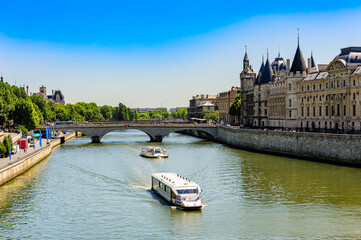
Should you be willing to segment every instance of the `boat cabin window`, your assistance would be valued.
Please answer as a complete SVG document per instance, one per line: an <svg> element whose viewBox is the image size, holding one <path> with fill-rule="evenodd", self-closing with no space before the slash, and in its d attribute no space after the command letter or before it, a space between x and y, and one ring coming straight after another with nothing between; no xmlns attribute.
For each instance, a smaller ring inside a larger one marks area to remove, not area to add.
<svg viewBox="0 0 361 240"><path fill-rule="evenodd" d="M180 194L196 194L198 193L198 189L194 188L196 189L177 189L177 193Z"/></svg>
<svg viewBox="0 0 361 240"><path fill-rule="evenodd" d="M161 152L161 150L160 149L156 149L155 152L156 154L160 154Z"/></svg>

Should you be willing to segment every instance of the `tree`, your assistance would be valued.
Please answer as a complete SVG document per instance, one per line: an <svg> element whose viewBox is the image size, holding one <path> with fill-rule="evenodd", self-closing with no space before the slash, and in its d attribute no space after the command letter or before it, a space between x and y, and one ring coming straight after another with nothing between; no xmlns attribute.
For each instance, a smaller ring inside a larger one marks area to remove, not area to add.
<svg viewBox="0 0 361 240"><path fill-rule="evenodd" d="M241 95L239 94L237 94L235 98L231 104L229 110L229 114L233 116L237 116L238 118L238 123L240 123L241 107Z"/></svg>
<svg viewBox="0 0 361 240"><path fill-rule="evenodd" d="M212 121L218 121L219 117L219 112L217 110L213 112L213 113L208 110L204 110L201 115L202 118Z"/></svg>
<svg viewBox="0 0 361 240"><path fill-rule="evenodd" d="M111 106L105 105L101 107L100 106L100 111L102 115L105 120L109 121L113 119L113 108Z"/></svg>
<svg viewBox="0 0 361 240"><path fill-rule="evenodd" d="M146 113L139 113L138 120L148 120L150 117L148 112L144 112Z"/></svg>
<svg viewBox="0 0 361 240"><path fill-rule="evenodd" d="M61 104L55 104L54 107L54 111L56 115L56 119L57 119L61 121L69 121L70 119L70 115L68 110L65 105Z"/></svg>
<svg viewBox="0 0 361 240"><path fill-rule="evenodd" d="M15 109L12 114L15 123L22 125L24 125L27 129L31 130L34 129L40 124L42 116L39 116L39 110L37 110L37 106L30 101L32 100L26 100L22 98L21 98L19 99L18 99L15 105Z"/></svg>
<svg viewBox="0 0 361 240"><path fill-rule="evenodd" d="M183 108L178 109L177 111L173 112L171 116L174 118L178 118L186 120L187 116L187 110Z"/></svg>
<svg viewBox="0 0 361 240"><path fill-rule="evenodd" d="M33 103L37 105L44 119L44 121L51 121L55 119L55 114L52 110L50 105L46 103L46 102L43 97L42 97L38 95L32 95L30 98Z"/></svg>
<svg viewBox="0 0 361 240"><path fill-rule="evenodd" d="M15 102L16 104L17 98L15 94L14 94L11 87L8 83L0 82L0 123L7 122L11 119L11 118L10 114L14 111L15 107Z"/></svg>
<svg viewBox="0 0 361 240"><path fill-rule="evenodd" d="M9 155L9 137L10 139L10 149L14 148L13 147L12 139L10 135L6 136L5 136L3 140L3 145L5 148L5 153L3 154L8 155Z"/></svg>

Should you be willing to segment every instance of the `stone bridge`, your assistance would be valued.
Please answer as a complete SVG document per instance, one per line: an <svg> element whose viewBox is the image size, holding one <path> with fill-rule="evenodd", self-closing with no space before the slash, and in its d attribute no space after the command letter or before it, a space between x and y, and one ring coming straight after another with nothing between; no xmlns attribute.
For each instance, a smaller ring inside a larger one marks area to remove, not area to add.
<svg viewBox="0 0 361 240"><path fill-rule="evenodd" d="M150 138L150 142L162 142L163 138L167 136L172 132L181 133L190 130L196 131L198 134L202 134L207 137L211 139L217 139L217 126L208 124L191 124L187 123L169 124L164 123L152 124L124 124L94 123L92 124L85 124L63 125L58 125L58 129L67 130L71 130L79 132L91 138L93 143L99 143L102 137L108 133L118 130L125 129L134 129L139 130L147 134ZM46 126L42 126L38 129L44 130Z"/></svg>

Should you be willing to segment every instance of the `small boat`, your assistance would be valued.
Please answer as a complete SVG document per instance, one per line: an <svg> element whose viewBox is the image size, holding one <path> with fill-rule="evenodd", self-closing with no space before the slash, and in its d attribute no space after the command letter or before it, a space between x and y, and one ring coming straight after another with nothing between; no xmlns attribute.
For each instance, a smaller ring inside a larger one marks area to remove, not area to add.
<svg viewBox="0 0 361 240"><path fill-rule="evenodd" d="M158 147L151 146L143 148L141 153L139 154L142 156L150 158L167 158L169 156L166 150L162 148Z"/></svg>
<svg viewBox="0 0 361 240"><path fill-rule="evenodd" d="M201 189L198 184L195 183L186 178L179 175L175 173L156 173L151 175L152 181L152 190L157 194L167 201L171 205L173 205L184 210L200 210L203 206L201 198Z"/></svg>

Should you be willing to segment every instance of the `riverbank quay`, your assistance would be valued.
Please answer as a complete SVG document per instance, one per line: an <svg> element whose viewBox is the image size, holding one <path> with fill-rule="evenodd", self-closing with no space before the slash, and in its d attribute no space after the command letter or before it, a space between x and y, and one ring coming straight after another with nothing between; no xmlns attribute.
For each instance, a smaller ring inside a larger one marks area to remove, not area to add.
<svg viewBox="0 0 361 240"><path fill-rule="evenodd" d="M35 150L33 148L29 148L26 152L21 151L15 155L12 156L12 160L10 162L9 159L10 158L0 159L0 185L5 183L19 175L35 165L51 154L53 149L63 143L77 136L76 132L70 132L66 134L63 134L49 141L49 145L44 138L42 142L42 147L37 146Z"/></svg>
<svg viewBox="0 0 361 240"><path fill-rule="evenodd" d="M357 167L361 167L361 135L349 134L316 133L312 132L297 132L273 131L250 129L246 129L223 126L218 126L216 135L214 141L228 145L232 147L244 150L292 157L314 161L352 166ZM212 140L207 135L189 130L187 133L194 136Z"/></svg>

